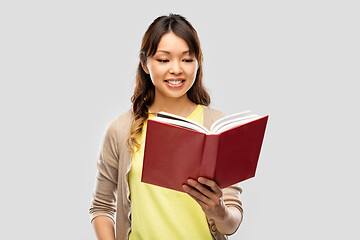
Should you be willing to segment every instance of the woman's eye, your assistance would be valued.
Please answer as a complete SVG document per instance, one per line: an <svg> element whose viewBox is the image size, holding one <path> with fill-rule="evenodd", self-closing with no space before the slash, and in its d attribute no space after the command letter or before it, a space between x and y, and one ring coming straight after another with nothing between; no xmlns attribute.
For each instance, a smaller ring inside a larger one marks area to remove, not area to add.
<svg viewBox="0 0 360 240"><path fill-rule="evenodd" d="M162 59L158 59L158 61L163 63L168 62L168 60Z"/></svg>
<svg viewBox="0 0 360 240"><path fill-rule="evenodd" d="M185 62L193 62L195 60L191 59L184 59Z"/></svg>

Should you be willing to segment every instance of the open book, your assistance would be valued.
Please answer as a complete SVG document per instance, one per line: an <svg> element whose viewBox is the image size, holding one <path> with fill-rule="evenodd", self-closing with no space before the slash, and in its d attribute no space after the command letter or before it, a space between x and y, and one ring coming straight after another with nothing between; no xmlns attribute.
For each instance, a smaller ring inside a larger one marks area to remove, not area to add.
<svg viewBox="0 0 360 240"><path fill-rule="evenodd" d="M168 188L179 191L183 191L182 185L186 183L188 178L196 179L201 176L215 180L220 187L224 188L255 176L256 169L266 127L268 116L261 116L254 114L249 111L245 111L222 118L213 123L210 130L199 124L191 120L175 115L163 112L158 113L156 117L148 120L146 137L142 177L142 182L153 184L159 186Z"/></svg>
<svg viewBox="0 0 360 240"><path fill-rule="evenodd" d="M254 114L248 110L243 112L224 117L214 122L211 126L210 130L198 123L189 119L183 117L168 113L164 112L159 112L152 120L170 124L177 126L186 128L207 134L217 134L223 132L232 128L246 123L261 118L261 116Z"/></svg>

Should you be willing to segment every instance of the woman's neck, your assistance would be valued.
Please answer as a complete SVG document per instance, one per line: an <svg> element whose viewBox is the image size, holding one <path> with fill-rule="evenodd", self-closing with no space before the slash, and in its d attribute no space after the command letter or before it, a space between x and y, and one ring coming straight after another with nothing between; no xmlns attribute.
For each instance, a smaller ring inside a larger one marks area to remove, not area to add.
<svg viewBox="0 0 360 240"><path fill-rule="evenodd" d="M152 114L153 113L157 113L161 111L166 112L180 116L184 117L188 117L196 108L197 106L198 105L189 100L187 96L185 96L181 98L175 98L171 99L171 98L164 99L158 98L155 95L155 99L154 102L149 108Z"/></svg>

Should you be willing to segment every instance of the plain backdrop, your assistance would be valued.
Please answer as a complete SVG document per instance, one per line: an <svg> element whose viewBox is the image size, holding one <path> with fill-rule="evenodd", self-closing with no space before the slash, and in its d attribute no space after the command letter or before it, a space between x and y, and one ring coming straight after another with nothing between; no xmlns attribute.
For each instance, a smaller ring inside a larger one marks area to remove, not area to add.
<svg viewBox="0 0 360 240"><path fill-rule="evenodd" d="M286 239L359 239L359 140L360 22L358 1L309 0L295 1L155 1L100 1L96 0L20 1L0 1L0 98L1 198L0 239L95 239L88 212L95 179L98 147L106 126L114 118L131 107L130 98L133 91L141 39L149 24L158 16L176 13L184 15L198 31L204 55L204 81L212 97L212 106L229 114L249 109L257 113L270 115L256 176L242 183L243 190L242 199L245 212L244 221L232 240Z"/></svg>

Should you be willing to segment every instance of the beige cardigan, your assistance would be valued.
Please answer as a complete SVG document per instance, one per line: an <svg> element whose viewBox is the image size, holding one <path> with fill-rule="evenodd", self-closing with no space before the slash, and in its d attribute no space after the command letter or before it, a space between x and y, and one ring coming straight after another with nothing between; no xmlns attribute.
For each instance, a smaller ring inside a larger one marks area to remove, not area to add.
<svg viewBox="0 0 360 240"><path fill-rule="evenodd" d="M91 216L91 222L97 216L104 215L110 217L116 224L116 240L127 240L131 227L131 203L129 197L130 195L128 183L128 176L131 166L131 152L127 149L126 142L129 135L129 131L133 117L131 110L120 115L109 123L102 138L97 164L98 172L96 178L92 202L89 212ZM243 213L242 204L240 200L240 194L242 190L238 185L234 185L227 188L223 189L223 199L226 205L236 207ZM204 106L204 126L209 129L212 123L225 115L220 111ZM218 231L213 220L208 218L209 227L211 232L216 240L227 239L227 237ZM116 222L115 219L115 212L116 214Z"/></svg>

